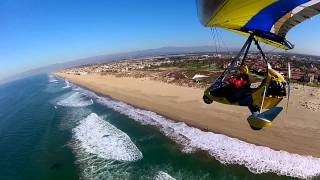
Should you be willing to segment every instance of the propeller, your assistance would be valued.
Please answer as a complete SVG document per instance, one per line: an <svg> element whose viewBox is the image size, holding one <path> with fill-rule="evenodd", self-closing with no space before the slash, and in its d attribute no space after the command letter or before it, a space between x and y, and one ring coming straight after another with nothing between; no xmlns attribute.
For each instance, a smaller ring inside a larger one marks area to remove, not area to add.
<svg viewBox="0 0 320 180"><path fill-rule="evenodd" d="M290 87L291 73L291 69L290 62L288 62L288 70L287 85L288 88L287 93L287 100L286 113L288 110L290 99L290 95L291 91Z"/></svg>

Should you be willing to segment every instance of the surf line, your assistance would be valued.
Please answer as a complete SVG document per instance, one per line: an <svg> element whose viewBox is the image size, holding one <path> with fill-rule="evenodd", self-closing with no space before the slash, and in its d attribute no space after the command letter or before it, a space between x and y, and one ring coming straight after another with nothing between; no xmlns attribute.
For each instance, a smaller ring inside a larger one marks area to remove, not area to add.
<svg viewBox="0 0 320 180"><path fill-rule="evenodd" d="M280 175L288 176L306 179L320 175L320 158L316 158L311 156L304 156L283 151L274 150L268 147L254 145L222 134L216 134L212 132L206 132L188 125L182 122L176 122L160 115L154 112L149 111L134 107L123 102L112 99L112 98L97 94L90 90L85 89L78 86L78 90L90 97L95 98L97 102L110 108L144 125L150 125L159 128L162 133L183 147L182 152L189 153L198 150L202 150L208 152L208 154L223 164L236 164L245 166L250 172L258 174L271 172Z"/></svg>

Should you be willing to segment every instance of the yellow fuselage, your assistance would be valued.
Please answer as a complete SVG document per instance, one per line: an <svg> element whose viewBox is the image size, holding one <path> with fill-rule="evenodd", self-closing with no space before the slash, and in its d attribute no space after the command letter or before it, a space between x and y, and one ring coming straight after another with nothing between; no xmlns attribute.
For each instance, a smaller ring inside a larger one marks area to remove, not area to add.
<svg viewBox="0 0 320 180"><path fill-rule="evenodd" d="M279 83L286 83L286 81L284 77L278 72L271 68L268 68L268 72L267 76L257 88L253 89L252 93L248 95L252 97L253 105L260 108L261 110L264 109L270 109L277 106L281 101L284 97L285 96L281 96L269 95L266 92L268 87L269 87L271 80L275 81ZM210 91L213 90L209 87L205 92L204 95L206 96L213 101L225 104L233 105L237 105L240 106L238 102L231 103L224 97L217 97L211 94ZM272 122L264 121L248 121L251 126L254 127L259 128L270 127L272 124Z"/></svg>
<svg viewBox="0 0 320 180"><path fill-rule="evenodd" d="M253 104L256 106L261 107L262 99L263 99L265 90L270 84L271 79L281 83L286 82L285 78L278 72L273 69L269 68L271 69L268 69L268 74L267 76L258 87L254 89L251 95L253 100ZM283 96L265 96L265 97L262 109L268 109L272 108L276 106L280 103L283 98ZM219 97L213 96L210 92L211 88L208 88L205 92L204 94L214 101L217 102L224 104L234 105L238 105L239 107L239 102L231 103L224 97Z"/></svg>

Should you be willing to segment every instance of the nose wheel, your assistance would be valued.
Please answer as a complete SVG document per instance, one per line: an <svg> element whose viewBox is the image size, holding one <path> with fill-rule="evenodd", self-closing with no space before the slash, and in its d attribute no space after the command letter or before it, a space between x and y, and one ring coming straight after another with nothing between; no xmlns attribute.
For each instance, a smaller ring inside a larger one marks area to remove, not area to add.
<svg viewBox="0 0 320 180"><path fill-rule="evenodd" d="M213 102L213 100L212 100L208 97L205 95L203 97L203 101L207 104L212 104Z"/></svg>
<svg viewBox="0 0 320 180"><path fill-rule="evenodd" d="M251 129L257 131L261 130L263 128L258 128L250 125Z"/></svg>

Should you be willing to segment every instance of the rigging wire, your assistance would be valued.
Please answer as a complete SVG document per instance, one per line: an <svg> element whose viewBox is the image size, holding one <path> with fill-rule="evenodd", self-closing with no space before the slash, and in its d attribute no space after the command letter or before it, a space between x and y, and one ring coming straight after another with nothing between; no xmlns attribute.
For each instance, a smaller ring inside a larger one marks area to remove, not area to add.
<svg viewBox="0 0 320 180"><path fill-rule="evenodd" d="M229 54L230 52L229 47L228 46L223 39L222 37L221 39L221 35L218 34L221 34L221 30L219 33L219 29L217 29L218 37L222 46L224 49L225 50L226 49Z"/></svg>
<svg viewBox="0 0 320 180"><path fill-rule="evenodd" d="M272 48L272 49L266 52L266 54L269 53L271 53L275 51L275 50L279 50L281 48L275 47Z"/></svg>
<svg viewBox="0 0 320 180"><path fill-rule="evenodd" d="M215 31L215 28L210 28L213 42L213 44L215 51L216 55L218 53L217 44L217 40L216 42L217 36L217 35Z"/></svg>
<svg viewBox="0 0 320 180"><path fill-rule="evenodd" d="M217 29L215 26L214 28L210 28L213 41L215 51L215 55L218 55L220 50L219 37L219 33L218 35ZM213 63L212 61L211 63Z"/></svg>
<svg viewBox="0 0 320 180"><path fill-rule="evenodd" d="M217 28L215 28L216 38L217 46L219 54L221 51L221 47L219 35Z"/></svg>

